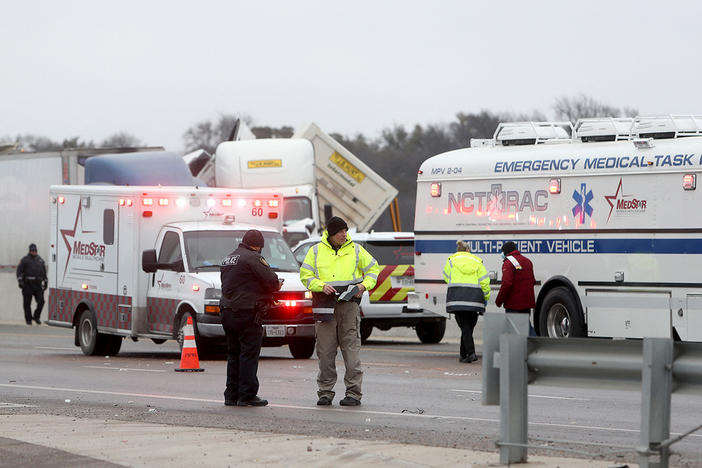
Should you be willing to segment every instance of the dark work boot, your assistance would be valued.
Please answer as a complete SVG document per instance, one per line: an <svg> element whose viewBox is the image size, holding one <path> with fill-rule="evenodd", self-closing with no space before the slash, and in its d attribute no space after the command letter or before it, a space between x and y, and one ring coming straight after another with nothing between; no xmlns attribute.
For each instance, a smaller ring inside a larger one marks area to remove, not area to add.
<svg viewBox="0 0 702 468"><path fill-rule="evenodd" d="M340 405L343 406L360 406L361 404L360 400L354 398L350 396L346 396L345 398L340 401Z"/></svg>
<svg viewBox="0 0 702 468"><path fill-rule="evenodd" d="M260 398L257 396L255 396L248 399L243 400L243 399L238 400L237 405L238 406L266 406L268 403L268 401Z"/></svg>

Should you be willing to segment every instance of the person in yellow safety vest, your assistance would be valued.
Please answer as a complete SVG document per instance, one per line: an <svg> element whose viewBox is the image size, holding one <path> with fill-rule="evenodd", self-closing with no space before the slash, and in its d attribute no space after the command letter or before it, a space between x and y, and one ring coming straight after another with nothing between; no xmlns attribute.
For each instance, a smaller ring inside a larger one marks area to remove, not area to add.
<svg viewBox="0 0 702 468"><path fill-rule="evenodd" d="M300 278L304 285L312 292L316 334L316 350L319 362L318 385L318 405L322 406L331 405L335 393L333 389L337 379L335 360L338 348L341 348L345 366L344 382L346 387L345 396L339 403L344 406L359 406L361 402L362 371L359 352L361 347L360 326L361 321L359 304L363 291L372 289L376 283L379 271L378 263L365 249L351 240L347 233L348 227L345 221L338 217L331 217L328 222L321 241L309 248L300 270Z"/></svg>
<svg viewBox="0 0 702 468"><path fill-rule="evenodd" d="M459 362L470 363L478 359L472 334L478 318L478 314L482 315L485 311L485 307L490 297L490 280L482 259L470 253L469 244L459 240L457 244L457 252L449 257L446 262L443 273L444 280L448 285L446 304L446 311L455 315L456 321L461 330L460 355Z"/></svg>

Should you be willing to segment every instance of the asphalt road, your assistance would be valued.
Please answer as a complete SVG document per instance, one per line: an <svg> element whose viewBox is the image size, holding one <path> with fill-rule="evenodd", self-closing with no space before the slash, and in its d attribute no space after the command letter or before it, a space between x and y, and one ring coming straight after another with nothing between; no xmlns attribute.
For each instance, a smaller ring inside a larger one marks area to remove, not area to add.
<svg viewBox="0 0 702 468"><path fill-rule="evenodd" d="M436 345L423 345L414 337L375 335L361 349L364 368L363 405L359 408L344 408L337 405L343 394L343 361L338 360L339 378L334 406L327 408L316 407L316 358L301 361L291 358L287 348L263 348L259 369L260 395L271 402L267 408L239 408L222 406L226 363L221 355L200 361L205 373L174 373L180 357L176 342L157 345L147 341L125 341L118 357L87 357L74 345L71 330L49 327L0 324L0 416L28 417L36 415L178 425L196 428L225 429L373 441L382 441L494 452L499 428L499 407L481 406L481 364L459 364L455 338ZM529 433L532 443L598 454L603 467L612 461L637 461L633 449L638 443L641 394L630 392L556 388L529 386ZM702 397L673 395L672 433L682 433L699 424L702 417ZM672 466L702 466L702 434L695 434L674 446L677 453L672 459ZM580 456L572 453L535 449L528 454ZM558 442L542 442L538 438L604 444L595 446ZM633 448L620 456L605 453L619 449L619 445ZM0 452L8 453L7 439L0 438Z"/></svg>

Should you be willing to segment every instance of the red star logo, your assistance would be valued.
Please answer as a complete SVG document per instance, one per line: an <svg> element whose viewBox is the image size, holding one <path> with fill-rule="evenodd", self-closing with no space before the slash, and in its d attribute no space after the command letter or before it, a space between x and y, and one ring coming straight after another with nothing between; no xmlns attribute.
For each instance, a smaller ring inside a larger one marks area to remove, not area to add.
<svg viewBox="0 0 702 468"><path fill-rule="evenodd" d="M79 201L75 220L74 225L72 230L66 229L61 229L59 230L62 236L67 249L67 255L66 264L64 270L64 278L67 271L67 266L69 262L71 256L72 250L70 243L67 238L68 237L74 238L77 230L77 225L80 218L81 222L81 233L91 233L96 231L86 231L82 230L82 207Z"/></svg>
<svg viewBox="0 0 702 468"><path fill-rule="evenodd" d="M620 178L618 186L616 191L614 195L604 196L604 197L610 206L610 210L607 221L608 223L611 216L611 214L614 208L615 203L614 202L618 199L620 192L622 189L622 179ZM622 198L627 196L622 193Z"/></svg>

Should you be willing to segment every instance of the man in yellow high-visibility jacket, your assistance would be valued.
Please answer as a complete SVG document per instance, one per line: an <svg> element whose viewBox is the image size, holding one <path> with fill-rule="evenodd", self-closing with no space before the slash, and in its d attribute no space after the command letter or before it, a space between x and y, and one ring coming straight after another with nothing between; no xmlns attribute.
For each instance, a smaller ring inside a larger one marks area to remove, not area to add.
<svg viewBox="0 0 702 468"><path fill-rule="evenodd" d="M331 405L335 393L333 389L337 379L335 360L338 348L341 348L345 366L345 398L339 402L344 406L357 406L361 404L362 373L359 353L361 345L360 328L361 321L359 304L362 293L375 287L379 271L377 261L362 247L351 240L347 233L348 227L344 220L333 216L328 222L321 241L310 248L300 269L300 277L303 283L313 294L313 310L316 322L316 350L319 361L318 386L318 405L322 406Z"/></svg>
<svg viewBox="0 0 702 468"><path fill-rule="evenodd" d="M478 318L478 314L482 315L485 311L485 306L490 298L490 279L481 259L470 253L469 244L459 240L457 244L457 252L453 254L447 259L443 273L444 279L448 286L446 305L446 313L453 313L461 330L460 362L468 363L478 360L472 334Z"/></svg>

